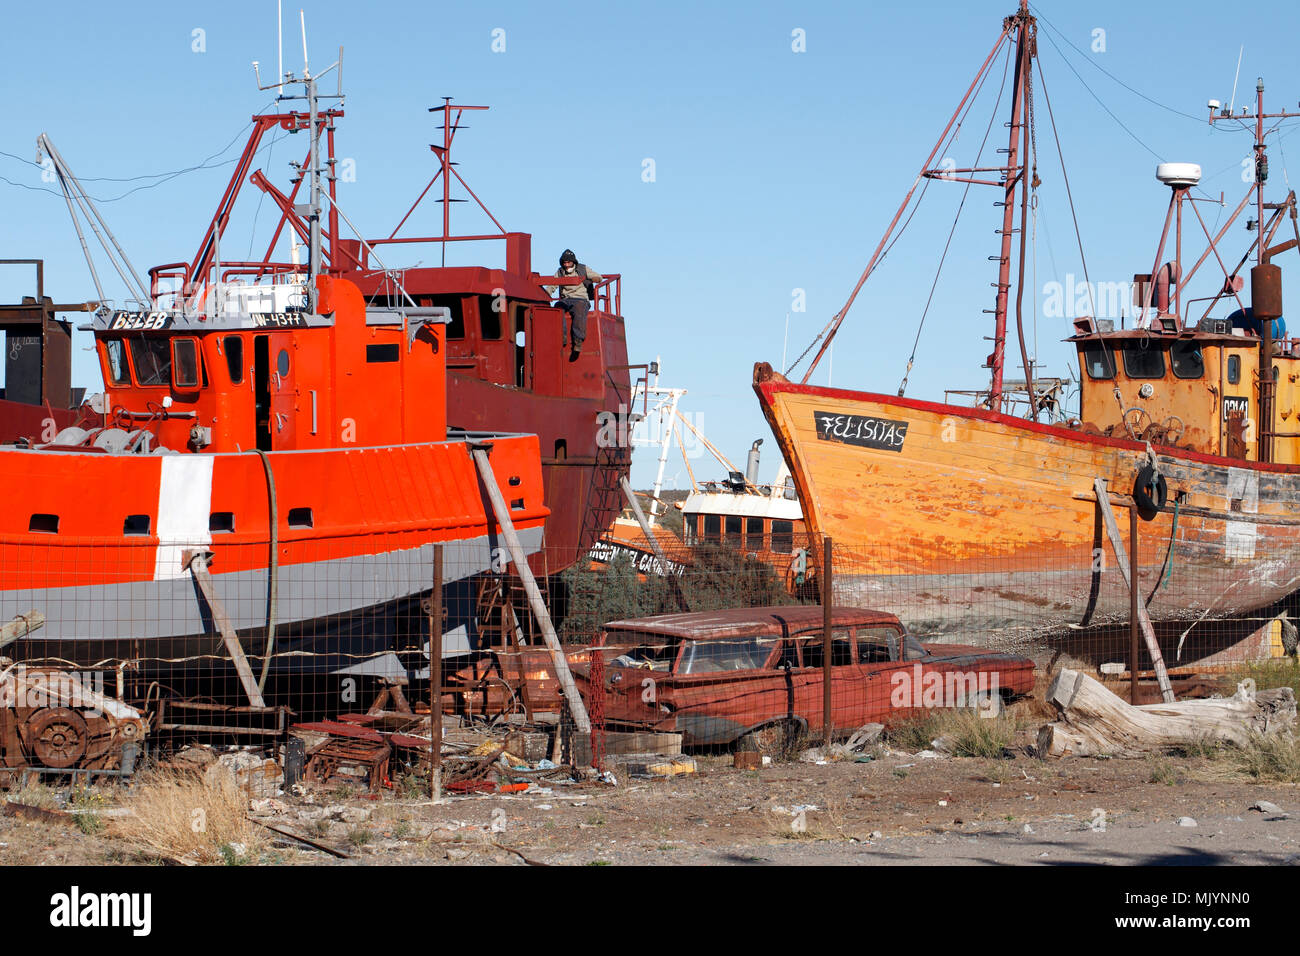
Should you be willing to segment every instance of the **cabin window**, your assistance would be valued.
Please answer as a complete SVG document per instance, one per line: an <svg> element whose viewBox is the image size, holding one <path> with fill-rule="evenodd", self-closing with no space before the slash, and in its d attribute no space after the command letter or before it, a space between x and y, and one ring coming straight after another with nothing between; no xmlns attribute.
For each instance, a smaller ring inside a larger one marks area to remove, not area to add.
<svg viewBox="0 0 1300 956"><path fill-rule="evenodd" d="M427 297L421 304L436 307L444 307L448 309L450 314L446 326L446 340L459 340L465 338L465 328L462 297L458 295L436 295Z"/></svg>
<svg viewBox="0 0 1300 956"><path fill-rule="evenodd" d="M718 515L705 515L703 518L704 525L703 536L703 540L707 543L717 544L720 540L721 536L721 517Z"/></svg>
<svg viewBox="0 0 1300 956"><path fill-rule="evenodd" d="M1108 380L1114 378L1116 367L1114 352L1101 345L1095 345L1085 348L1082 352L1082 359L1089 378L1096 380Z"/></svg>
<svg viewBox="0 0 1300 956"><path fill-rule="evenodd" d="M288 514L287 523L290 528L299 528L308 529L314 527L314 518L312 508L309 507L291 508Z"/></svg>
<svg viewBox="0 0 1300 956"><path fill-rule="evenodd" d="M771 551L780 554L789 554L793 549L793 522L788 520L773 520L771 534Z"/></svg>
<svg viewBox="0 0 1300 956"><path fill-rule="evenodd" d="M172 385L178 389L196 389L199 384L198 353L196 340L189 338L172 339Z"/></svg>
<svg viewBox="0 0 1300 956"><path fill-rule="evenodd" d="M746 536L745 549L749 551L764 551L764 519L760 517L748 517L746 521Z"/></svg>
<svg viewBox="0 0 1300 956"><path fill-rule="evenodd" d="M724 542L729 545L737 547L743 547L742 532L742 518L739 516L725 516L725 525Z"/></svg>
<svg viewBox="0 0 1300 956"><path fill-rule="evenodd" d="M123 339L111 339L106 341L106 350L109 372L110 384L117 385L129 385L130 375L126 357L126 347Z"/></svg>
<svg viewBox="0 0 1300 956"><path fill-rule="evenodd" d="M1198 379L1203 377L1204 371L1204 361L1201 349L1197 343L1188 341L1174 343L1171 349L1171 364L1176 377L1184 379Z"/></svg>
<svg viewBox="0 0 1300 956"><path fill-rule="evenodd" d="M1157 346L1145 347L1127 348L1123 350L1125 371L1127 376L1131 379L1156 379L1163 378L1165 374L1165 366L1163 350Z"/></svg>
<svg viewBox="0 0 1300 956"><path fill-rule="evenodd" d="M683 525L683 536L684 542L688 547L698 544L698 535L697 535L699 516L686 516Z"/></svg>
<svg viewBox="0 0 1300 956"><path fill-rule="evenodd" d="M1227 379L1229 384L1239 384L1241 377L1241 359L1239 355L1229 355L1227 362Z"/></svg>
<svg viewBox="0 0 1300 956"><path fill-rule="evenodd" d="M243 357L242 338L237 335L229 335L223 339L223 348L231 383L235 385L241 384L243 380Z"/></svg>
<svg viewBox="0 0 1300 956"><path fill-rule="evenodd" d="M277 359L277 371L280 378L283 379L288 375L290 367L290 357L287 350L281 349L278 354Z"/></svg>
<svg viewBox="0 0 1300 956"><path fill-rule="evenodd" d="M484 341L501 339L503 330L502 313L506 307L505 295L479 296L479 305L481 336Z"/></svg>
<svg viewBox="0 0 1300 956"><path fill-rule="evenodd" d="M168 341L163 338L135 338L128 341L137 384L141 386L171 386L171 354Z"/></svg>
<svg viewBox="0 0 1300 956"><path fill-rule="evenodd" d="M393 363L399 361L400 354L398 345L393 343L385 344L367 344L366 349L366 363Z"/></svg>
<svg viewBox="0 0 1300 956"><path fill-rule="evenodd" d="M235 530L235 517L233 512L225 511L227 512L214 512L210 514L209 525L209 529L210 533L233 533Z"/></svg>
<svg viewBox="0 0 1300 956"><path fill-rule="evenodd" d="M129 515L124 519L123 536L147 536L150 532L150 516L146 514Z"/></svg>

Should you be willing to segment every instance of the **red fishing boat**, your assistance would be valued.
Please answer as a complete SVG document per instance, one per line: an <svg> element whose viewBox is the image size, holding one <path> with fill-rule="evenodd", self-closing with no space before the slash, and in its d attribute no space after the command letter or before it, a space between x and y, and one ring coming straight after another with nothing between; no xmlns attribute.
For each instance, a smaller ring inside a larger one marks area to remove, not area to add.
<svg viewBox="0 0 1300 956"><path fill-rule="evenodd" d="M624 323L621 313L621 275L605 273L595 285L586 341L576 361L565 342L564 313L556 304L553 269L534 272L531 234L506 230L468 185L452 159L453 143L465 116L488 108L453 104L449 98L429 111L441 116L440 142L430 147L438 163L432 177L388 235L373 239L344 238L335 200L337 179L329 176L330 213L319 225L322 244L321 272L354 282L370 306L409 304L447 309L447 414L450 425L472 431L520 431L538 435L547 501L552 513L545 527L545 549L531 561L535 573L553 574L573 564L600 536L622 509L619 480L630 472L630 447L616 438L627 433L632 402ZM252 163L266 133L276 128L294 129L297 119L277 114L253 116L253 129L221 201L193 259L151 269L151 294L181 289L191 297L218 263L217 250L244 182L252 183L274 203L280 215L265 255L253 262L219 261L223 282L260 281L299 270L296 263L275 259L284 231L307 244L312 228L297 206L302 177L283 191ZM501 243L505 262L496 266L446 266L449 243ZM453 203L473 201L496 229L474 234L453 234L450 211ZM418 210L432 194L441 205L441 233L409 236L402 229L419 221ZM336 123L344 116L342 108L322 112L324 164L335 170ZM438 255L442 264L406 267L396 259L417 249L422 260ZM453 197L453 183L464 190L470 199Z"/></svg>
<svg viewBox="0 0 1300 956"><path fill-rule="evenodd" d="M411 650L427 664L428 619L419 602L432 590L435 545L444 548L442 579L449 587L507 563L498 535L508 519L527 554L540 550L547 511L537 436L531 434L467 433L448 427L448 328L453 316L443 304L372 304L356 283L323 267L320 241L324 175L318 143L329 132L333 115L317 110L316 78L304 73L309 110L262 119L310 134L307 264L292 271L267 269L258 283L235 283L215 265L192 278L191 295L147 302L150 308L98 310L90 324L105 384L96 422L64 428L49 442L0 447L0 482L11 491L0 504L0 620L39 610L45 624L3 650L12 658L202 672L213 660L232 661L238 671L331 673L407 675L411 662L396 655ZM482 483L495 482L510 514L493 511ZM65 188L70 172L44 137Z"/></svg>

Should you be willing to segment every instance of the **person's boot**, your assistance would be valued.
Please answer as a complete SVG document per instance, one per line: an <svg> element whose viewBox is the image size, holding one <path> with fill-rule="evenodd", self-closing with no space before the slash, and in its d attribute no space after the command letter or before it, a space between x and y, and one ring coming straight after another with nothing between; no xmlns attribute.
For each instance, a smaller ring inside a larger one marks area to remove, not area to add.
<svg viewBox="0 0 1300 956"><path fill-rule="evenodd" d="M581 347L580 345L575 345L570 352L569 357L569 362L575 362L579 358Z"/></svg>

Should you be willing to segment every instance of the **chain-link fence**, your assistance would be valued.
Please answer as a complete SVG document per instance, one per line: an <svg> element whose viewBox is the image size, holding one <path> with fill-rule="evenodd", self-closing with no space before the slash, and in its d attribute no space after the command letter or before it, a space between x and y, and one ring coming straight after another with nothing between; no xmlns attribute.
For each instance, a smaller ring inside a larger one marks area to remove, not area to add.
<svg viewBox="0 0 1300 956"><path fill-rule="evenodd" d="M11 778L24 773L115 773L196 742L265 747L295 775L326 781L343 773L389 783L403 772L427 775L445 752L456 758L447 784L481 782L482 769L442 739L462 729L518 734L531 766L599 765L629 753L727 751L771 756L798 741L846 740L868 725L897 723L939 708L998 709L1041 688L1042 676L1063 660L1125 687L1136 669L1139 693L1149 693L1160 668L1183 690L1211 686L1225 670L1295 654L1295 632L1285 602L1243 610L1222 599L1245 569L1207 581L1176 561L1182 541L1144 538L1138 525L1136 592L1128 584L1128 555L1103 547L1067 567L1025 557L971 562L917 560L916 542L849 550L805 537L782 541L781 553L749 552L720 543L594 549L581 562L539 580L508 563L496 538L436 544L406 535L371 535L362 554L342 542L288 537L271 552L266 542L165 542L143 534L138 544L62 538L51 528L48 543L0 543L3 610L2 763ZM555 567L540 550L529 559L533 568Z"/></svg>

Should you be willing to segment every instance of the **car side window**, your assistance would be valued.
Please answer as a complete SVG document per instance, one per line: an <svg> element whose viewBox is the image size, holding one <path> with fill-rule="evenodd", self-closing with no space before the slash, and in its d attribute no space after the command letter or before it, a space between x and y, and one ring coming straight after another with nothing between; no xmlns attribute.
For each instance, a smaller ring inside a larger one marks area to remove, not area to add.
<svg viewBox="0 0 1300 956"><path fill-rule="evenodd" d="M859 627L857 633L858 663L864 664L885 663L898 660L898 648L897 633L892 627Z"/></svg>
<svg viewBox="0 0 1300 956"><path fill-rule="evenodd" d="M804 635L800 642L804 667L820 668L824 666L824 640L821 633ZM832 633L832 667L846 666L853 663L851 632L845 629L834 629Z"/></svg>

